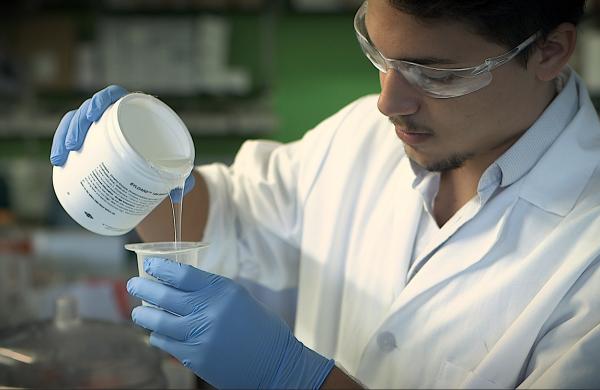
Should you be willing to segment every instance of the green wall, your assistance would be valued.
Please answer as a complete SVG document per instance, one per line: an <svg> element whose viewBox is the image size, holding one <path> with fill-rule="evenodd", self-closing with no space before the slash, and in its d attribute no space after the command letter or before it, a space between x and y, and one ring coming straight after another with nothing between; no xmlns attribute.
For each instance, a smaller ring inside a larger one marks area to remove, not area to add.
<svg viewBox="0 0 600 390"><path fill-rule="evenodd" d="M278 26L276 49L277 53L275 79L275 109L281 121L280 131L274 135L275 139L287 141L299 138L306 131L356 98L369 93L377 92L379 88L377 72L361 52L355 37L352 24L353 14L333 15L310 15L292 14L282 19Z"/></svg>

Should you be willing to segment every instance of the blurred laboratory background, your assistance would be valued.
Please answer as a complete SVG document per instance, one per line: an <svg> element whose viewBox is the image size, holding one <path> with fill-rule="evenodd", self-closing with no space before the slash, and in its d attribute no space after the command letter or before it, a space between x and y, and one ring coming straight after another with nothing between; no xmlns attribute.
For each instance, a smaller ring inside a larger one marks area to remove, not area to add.
<svg viewBox="0 0 600 390"><path fill-rule="evenodd" d="M196 164L215 161L230 162L245 139L264 138L285 142L297 139L316 124L356 98L379 90L377 73L358 48L352 25L354 13L362 0L23 0L2 3L0 10L0 363L21 369L28 360L26 354L6 356L7 343L41 334L61 345L68 345L53 328L84 327L75 345L86 345L88 356L79 360L77 347L71 347L60 362L49 357L44 370L22 371L31 380L42 378L45 384L97 387L147 387L194 388L202 385L183 367L161 354L155 361L144 361L139 356L151 357L130 327L130 309L139 303L127 296L124 282L137 273L135 258L122 245L140 240L134 232L121 237L97 236L78 227L62 210L53 193L49 157L52 136L63 114L109 84L118 84L131 91L141 91L157 96L174 109L187 125L196 145ZM588 1L587 15L581 26L579 47L571 64L586 80L595 102L600 104L600 1ZM0 369L0 386L26 380ZM293 307L281 307L282 315L291 320ZM27 347L33 351L49 347L39 344ZM153 364L161 366L159 378ZM75 380L74 367L81 368Z"/></svg>

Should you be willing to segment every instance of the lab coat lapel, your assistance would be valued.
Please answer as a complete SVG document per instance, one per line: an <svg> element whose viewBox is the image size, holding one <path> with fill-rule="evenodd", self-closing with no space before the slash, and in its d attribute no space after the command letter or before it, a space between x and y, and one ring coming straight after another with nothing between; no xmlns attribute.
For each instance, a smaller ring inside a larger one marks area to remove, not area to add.
<svg viewBox="0 0 600 390"><path fill-rule="evenodd" d="M396 276L392 283L391 290L393 293L391 304L405 287L405 282L411 259L422 210L422 199L420 193L405 183L412 183L414 176L409 159L405 158L401 163L398 181L399 185L397 187L400 192L397 198L397 202L398 206L395 210L393 218L393 231L395 235L392 242L387 259L386 269L393 270L392 275Z"/></svg>
<svg viewBox="0 0 600 390"><path fill-rule="evenodd" d="M376 244L374 239L361 245L362 252L356 254L356 266L350 265L347 271L352 275L352 279L358 289L368 296L376 296L381 307L379 315L384 314L404 287L422 207L420 194L409 185L415 179L408 159L404 158L399 163L392 177L391 187L389 193L377 202L381 205L377 209L376 226L366 226L369 233L366 237L375 237L386 234L389 238L384 245ZM390 221L382 224L381 221Z"/></svg>
<svg viewBox="0 0 600 390"><path fill-rule="evenodd" d="M406 285L389 310L388 316L402 309L405 304L412 301L416 296L423 294L459 274L483 259L498 241L506 227L508 219L518 199L518 185L514 185L494 200L495 205L487 208L480 213L477 224L466 223L431 257Z"/></svg>
<svg viewBox="0 0 600 390"><path fill-rule="evenodd" d="M342 364L351 371L358 369L361 353L379 324L384 320L389 308L403 289L421 209L421 198L419 193L411 188L414 175L407 158L402 158L386 178L386 182L382 184L382 196L372 203L375 209L369 214L370 218L354 233L349 252L349 261L346 265L346 278L348 282L344 290L343 304L341 309L342 323L360 323L361 327L347 326L341 327L336 355L346 357ZM360 243L355 252L352 243ZM381 236L388 238L381 242Z"/></svg>

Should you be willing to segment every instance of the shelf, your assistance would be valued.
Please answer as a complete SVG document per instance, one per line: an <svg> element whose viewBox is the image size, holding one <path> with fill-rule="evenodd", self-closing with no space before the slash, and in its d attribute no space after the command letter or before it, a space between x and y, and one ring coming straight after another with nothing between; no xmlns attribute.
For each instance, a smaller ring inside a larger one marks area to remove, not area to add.
<svg viewBox="0 0 600 390"><path fill-rule="evenodd" d="M25 15L53 13L90 12L137 14L189 14L206 12L215 13L253 13L262 12L272 4L271 0L173 0L169 1L161 0L157 1L151 0L133 0L125 1L117 0L93 1L87 0L83 1L73 0L24 0L19 2L11 3L4 6L4 16Z"/></svg>
<svg viewBox="0 0 600 390"><path fill-rule="evenodd" d="M364 0L289 0L289 8L295 13L313 15L319 15L326 14L324 15L341 14L354 14Z"/></svg>
<svg viewBox="0 0 600 390"><path fill-rule="evenodd" d="M234 109L218 113L182 111L177 112L193 136L234 135L252 136L257 135L265 136L272 133L276 130L278 123L277 118L273 112L265 108L249 110ZM19 114L8 116L0 116L0 138L51 138L63 114L50 114L40 115L33 112L20 112Z"/></svg>
<svg viewBox="0 0 600 390"><path fill-rule="evenodd" d="M139 12L187 12L211 12L263 11L268 5L271 0L173 0L169 1L161 0L130 0L126 2L119 0L104 0L102 6L104 9L112 11Z"/></svg>

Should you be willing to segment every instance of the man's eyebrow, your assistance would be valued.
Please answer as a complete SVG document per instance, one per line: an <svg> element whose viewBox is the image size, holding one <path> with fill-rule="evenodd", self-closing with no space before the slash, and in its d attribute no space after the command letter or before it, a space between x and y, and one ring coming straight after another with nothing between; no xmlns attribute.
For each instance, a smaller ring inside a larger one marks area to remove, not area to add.
<svg viewBox="0 0 600 390"><path fill-rule="evenodd" d="M457 62L450 59L445 58L431 57L407 57L403 58L393 58L396 60L404 61L426 66L435 65L453 65L457 63Z"/></svg>
<svg viewBox="0 0 600 390"><path fill-rule="evenodd" d="M437 65L454 65L458 63L452 59L430 56L426 56L424 57L414 57L392 58L387 58L391 60L404 61L426 66ZM375 46L367 31L367 35L366 37L369 43L378 51L380 50Z"/></svg>
<svg viewBox="0 0 600 390"><path fill-rule="evenodd" d="M393 60L404 61L426 66L437 65L455 65L457 62L450 59L428 56L424 57L415 57L393 58L387 58ZM365 31L363 33L368 42L378 51L380 51L373 42L369 34L368 29L365 21L364 27Z"/></svg>

